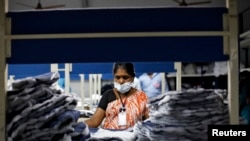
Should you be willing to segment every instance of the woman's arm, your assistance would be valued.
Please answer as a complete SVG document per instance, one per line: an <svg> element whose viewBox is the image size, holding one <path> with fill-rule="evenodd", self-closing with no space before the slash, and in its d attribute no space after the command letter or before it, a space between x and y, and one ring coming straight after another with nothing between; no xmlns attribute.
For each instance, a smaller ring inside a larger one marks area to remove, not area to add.
<svg viewBox="0 0 250 141"><path fill-rule="evenodd" d="M143 99L144 103L144 113L142 119L143 117L143 121L144 120L149 118L149 108L147 106L148 102L148 98L145 92L144 93L144 101Z"/></svg>
<svg viewBox="0 0 250 141"><path fill-rule="evenodd" d="M99 126L102 122L105 117L105 111L101 108L97 108L93 116L89 119L84 121L88 126L92 128L96 128L99 127Z"/></svg>
<svg viewBox="0 0 250 141"><path fill-rule="evenodd" d="M146 108L145 113L143 117L143 120L145 120L149 118L149 110L150 109Z"/></svg>

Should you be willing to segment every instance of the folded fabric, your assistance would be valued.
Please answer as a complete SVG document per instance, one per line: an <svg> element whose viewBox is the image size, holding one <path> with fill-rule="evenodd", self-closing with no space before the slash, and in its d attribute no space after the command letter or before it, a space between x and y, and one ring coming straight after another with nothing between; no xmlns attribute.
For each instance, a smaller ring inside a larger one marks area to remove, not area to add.
<svg viewBox="0 0 250 141"><path fill-rule="evenodd" d="M90 138L90 132L88 127L84 122L80 122L78 123L74 125L73 124L74 131L67 134L71 136L72 141L85 141Z"/></svg>
<svg viewBox="0 0 250 141"><path fill-rule="evenodd" d="M80 115L80 112L75 110L68 110L58 116L50 123L50 127L54 128L55 129L61 129L65 127L65 126L72 125L76 122L77 122L78 119Z"/></svg>
<svg viewBox="0 0 250 141"><path fill-rule="evenodd" d="M7 104L8 108L6 112L7 119L6 120L6 128L8 141L51 141L49 140L58 141L84 141L91 136L90 135L88 128L84 123L77 124L78 119L80 116L80 111L74 110L77 104L77 99L71 95L63 93L55 87L53 86L59 78L59 73L49 73L44 74L17 80L12 83L13 89L7 91Z"/></svg>
<svg viewBox="0 0 250 141"><path fill-rule="evenodd" d="M40 104L41 103L26 108L19 114L15 116L14 117L11 122L10 121L7 125L7 129L8 135L9 137L16 138L20 133L29 132L25 130L39 129L43 127L44 128L48 127L48 123L53 120L57 116L63 112L67 110L74 109L77 103L77 101L71 97L67 95L60 95L56 96L55 96L51 99L47 100ZM72 123L76 121L76 117L71 117L73 118L69 118L69 120L65 120L55 125L55 129L56 128L64 127L66 123ZM78 111L78 118L80 114ZM33 123L36 122L35 124Z"/></svg>
<svg viewBox="0 0 250 141"><path fill-rule="evenodd" d="M14 89L21 90L25 88L30 88L36 85L36 80L35 79L31 77L26 77L28 78L19 79L15 80L12 84L12 88Z"/></svg>
<svg viewBox="0 0 250 141"><path fill-rule="evenodd" d="M86 140L89 141L124 141L120 138L116 137L108 137L98 138L92 137L89 139Z"/></svg>
<svg viewBox="0 0 250 141"><path fill-rule="evenodd" d="M20 79L15 80L12 84L12 88L14 89L18 89L19 91L19 89L30 88L36 85L43 84L50 85L54 83L59 79L60 75L58 72L48 72L50 73L46 73L39 75L37 75L32 77L28 77Z"/></svg>
<svg viewBox="0 0 250 141"><path fill-rule="evenodd" d="M54 83L59 80L60 76L59 72L47 72L49 73L45 73L40 75L34 76L34 80L35 78L37 82L39 84L46 84L50 85Z"/></svg>
<svg viewBox="0 0 250 141"><path fill-rule="evenodd" d="M91 137L86 141L100 141L98 140L102 141L106 141L110 139L110 140L115 141L134 141L136 138L135 134L132 132L124 130L111 130L100 128L98 128L95 132L91 132ZM92 130L91 130L89 131L94 131Z"/></svg>
<svg viewBox="0 0 250 141"><path fill-rule="evenodd" d="M138 121L134 127L134 133L137 137L137 141L158 140L163 140L176 141L180 140L185 141L207 141L207 125L212 125L219 124L217 125L229 124L229 115L228 106L224 102L225 96L225 91L214 90L208 89L189 89L182 91L170 91L160 96L150 99L148 105L150 112L149 111L150 118L144 121L139 122ZM224 92L221 95L220 92Z"/></svg>

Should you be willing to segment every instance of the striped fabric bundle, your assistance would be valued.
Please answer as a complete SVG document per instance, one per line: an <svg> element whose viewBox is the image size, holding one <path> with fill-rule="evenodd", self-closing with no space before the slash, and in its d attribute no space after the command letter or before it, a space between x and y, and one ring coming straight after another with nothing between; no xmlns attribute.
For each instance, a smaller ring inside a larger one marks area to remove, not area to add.
<svg viewBox="0 0 250 141"><path fill-rule="evenodd" d="M77 121L80 116L80 112L75 110L74 110L77 104L77 100L69 94L62 93L62 91L53 85L59 78L59 73L55 72L56 73L52 73L47 73L33 77L29 77L17 80L12 83L12 89L7 91L7 105L8 107L6 113L7 121L6 127L7 131L8 141L51 141L49 140L58 141L66 138L70 141L83 141L91 136L87 126L83 123L77 123Z"/></svg>
<svg viewBox="0 0 250 141"><path fill-rule="evenodd" d="M150 99L148 106L150 109L150 118L143 122L139 122L135 125L134 129L134 133L138 135L138 141L154 140L163 141L163 140L174 141L207 141L207 125L224 124L229 124L229 117L228 108L223 99L219 93L224 93L224 90L217 90L195 89L190 89L183 91L170 91L156 97Z"/></svg>

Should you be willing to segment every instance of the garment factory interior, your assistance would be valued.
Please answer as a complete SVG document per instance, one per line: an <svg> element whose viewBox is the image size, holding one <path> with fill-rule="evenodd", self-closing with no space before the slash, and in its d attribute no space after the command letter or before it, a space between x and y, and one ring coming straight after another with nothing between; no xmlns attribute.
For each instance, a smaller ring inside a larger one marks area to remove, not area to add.
<svg viewBox="0 0 250 141"><path fill-rule="evenodd" d="M167 57L162 60L152 57L154 61L133 58L134 60L137 78L141 73L153 71L162 73L162 77L166 80L162 83L168 83L170 90L174 91L186 88L194 88L201 87L207 89L223 89L227 90L231 87L230 91L226 96L238 98L238 93L239 87L232 82L238 82L239 76L239 72L248 71L250 63L248 47L250 46L249 42L250 24L249 16L250 12L249 8L250 4L250 0L241 0L236 2L233 0L212 0L208 3L204 4L181 6L174 0L82 0L41 0L40 2L44 9L36 9L38 1L22 0L9 0L7 3L2 0L0 4L8 3L8 12L7 17L12 17L13 27L12 31L16 33L9 32L4 26L0 28L7 31L0 35L1 42L0 46L14 46L10 50L11 53L1 54L0 63L1 70L6 70L1 75L0 83L5 90L1 90L0 94L5 96L6 90L10 89L11 84L17 80L42 74L49 72L59 72L60 78L58 82L65 92L73 95L78 101L75 109L81 111L82 116L79 120L84 120L92 115L101 96L101 89L104 85L113 83L112 69L112 65L115 59L100 59L88 59L91 57L96 57L97 52L82 52L82 55L86 55L87 61L82 60L70 62L63 62L63 59L53 58L50 64L49 59L45 57L45 61L39 61L43 59L35 59L34 63L26 59L18 60L21 55L16 55L19 50L13 48L22 44L15 42L8 44L7 39L12 39L9 33L13 34L13 40L15 40L15 34L17 35L16 39L21 41L22 37L17 34L24 34L22 29L18 30L21 26L15 25L15 18L20 21L18 14L28 12L31 16L33 12L39 11L42 17L44 12L53 12L54 10L58 13L65 11L76 11L96 9L132 9L134 8L140 12L138 9L143 8L153 9L176 8L182 9L189 8L215 8L219 7L226 8L227 2L236 4L237 24L230 25L230 20L235 20L229 18L229 25L230 29L222 29L233 32L227 41L239 49L229 49L238 51L236 59L233 53L227 52L225 56L220 55L216 58L220 61L209 61L213 59L204 59L200 56L193 59L177 59L177 57ZM229 123L234 124L240 124L239 116L234 115L238 113L238 103L226 97L227 104L234 105L230 114ZM9 117L5 117L5 109L1 109L1 128L5 129L0 136L2 140L11 140L8 134L11 125L6 127L5 120ZM0 18L2 23L9 20L5 19L6 15L2 14ZM142 46L139 50L142 53L150 51L148 46L145 51ZM197 2L205 0L187 0L187 2ZM234 6L230 12L230 3L228 13L236 11ZM1 12L3 14L6 8L1 5ZM60 56L61 52L59 50L54 54ZM36 34L31 31L27 31L26 34ZM10 131L13 133L10 136L15 136L16 131ZM121 133L121 137L126 136L125 132ZM221 33L214 36L221 36L226 34ZM0 52L9 52L2 48ZM37 34L44 33L37 29ZM26 47L23 52L28 51L29 47ZM118 57L118 61L123 61L124 59ZM205 61L199 62L199 57ZM106 30L96 31L99 32L107 32ZM50 50L47 48L43 54ZM53 21L50 16L48 21ZM175 32L173 36L179 36ZM54 7L49 9L44 8L46 7ZM6 35L10 36L9 38L5 38ZM5 101L0 103L8 104ZM70 33L67 29L65 33ZM188 35L191 39L193 35ZM61 80L64 82L62 87ZM89 30L83 30L85 33ZM218 44L227 44L224 42ZM119 41L115 41L117 45ZM127 133L128 136L132 132ZM198 138L202 141L202 137ZM36 40L39 43L44 43ZM51 32L44 32L46 34ZM25 14L21 15L25 17ZM167 34L166 36L172 36ZM31 41L33 45L36 45ZM25 45L28 43L22 43ZM3 107L7 107L5 104Z"/></svg>

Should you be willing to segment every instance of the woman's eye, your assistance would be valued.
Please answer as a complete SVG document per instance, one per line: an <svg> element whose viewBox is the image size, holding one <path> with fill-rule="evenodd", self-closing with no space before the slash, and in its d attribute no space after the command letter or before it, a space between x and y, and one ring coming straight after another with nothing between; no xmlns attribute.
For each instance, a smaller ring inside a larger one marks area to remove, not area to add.
<svg viewBox="0 0 250 141"><path fill-rule="evenodd" d="M115 79L121 79L121 78L125 80L129 79L129 76L115 76Z"/></svg>
<svg viewBox="0 0 250 141"><path fill-rule="evenodd" d="M120 79L120 76L115 76L115 79Z"/></svg>
<svg viewBox="0 0 250 141"><path fill-rule="evenodd" d="M124 79L126 80L130 78L127 76L123 76L123 80Z"/></svg>

